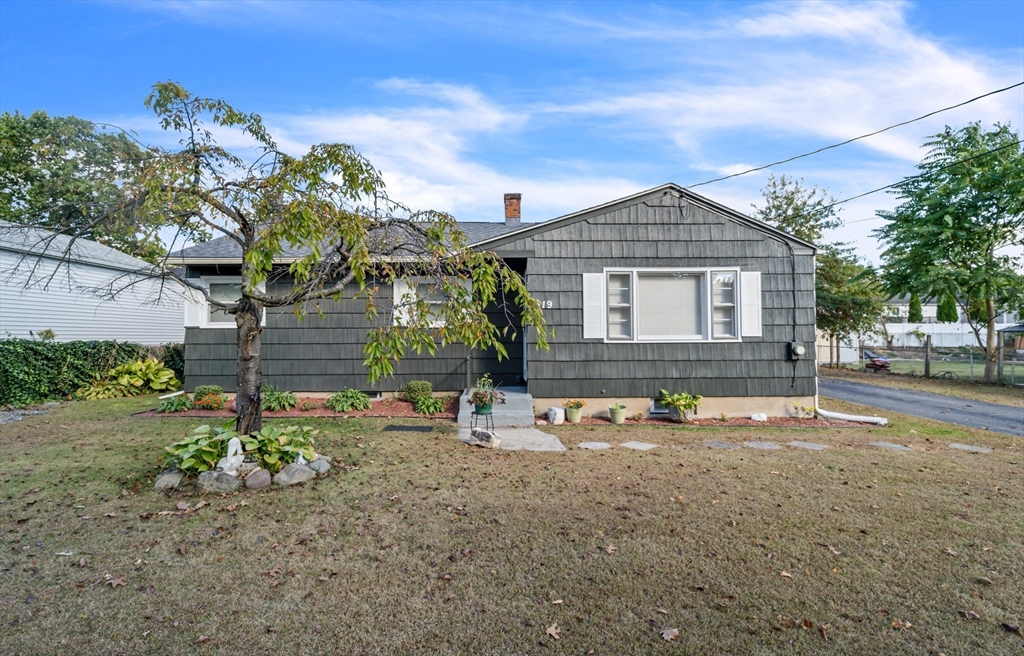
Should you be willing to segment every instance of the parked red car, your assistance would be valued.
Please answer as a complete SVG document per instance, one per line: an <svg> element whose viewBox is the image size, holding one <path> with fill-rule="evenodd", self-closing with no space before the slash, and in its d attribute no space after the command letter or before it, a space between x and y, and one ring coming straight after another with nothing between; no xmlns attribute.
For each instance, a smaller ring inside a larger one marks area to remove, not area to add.
<svg viewBox="0 0 1024 656"><path fill-rule="evenodd" d="M863 350L863 356L866 361L864 365L866 370L869 370L876 373L879 371L890 371L890 364L888 360L885 356L877 355L867 350Z"/></svg>

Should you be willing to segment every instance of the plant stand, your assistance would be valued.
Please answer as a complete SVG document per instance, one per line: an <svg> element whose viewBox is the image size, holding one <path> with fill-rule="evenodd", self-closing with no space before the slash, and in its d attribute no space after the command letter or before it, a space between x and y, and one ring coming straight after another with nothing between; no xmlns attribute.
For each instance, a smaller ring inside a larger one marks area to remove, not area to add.
<svg viewBox="0 0 1024 656"><path fill-rule="evenodd" d="M474 410L471 414L471 428L478 428L481 417L483 418L484 426L483 424L484 429L489 431L494 432L494 425L493 414L489 412L485 413L479 413Z"/></svg>

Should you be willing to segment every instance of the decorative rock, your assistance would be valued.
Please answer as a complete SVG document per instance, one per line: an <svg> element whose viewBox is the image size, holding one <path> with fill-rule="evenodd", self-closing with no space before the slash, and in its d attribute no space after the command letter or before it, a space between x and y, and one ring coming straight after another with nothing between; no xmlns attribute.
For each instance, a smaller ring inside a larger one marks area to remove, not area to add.
<svg viewBox="0 0 1024 656"><path fill-rule="evenodd" d="M547 411L548 422L553 425L562 425L565 421L565 409L560 407L549 407Z"/></svg>
<svg viewBox="0 0 1024 656"><path fill-rule="evenodd" d="M820 444L801 441L793 441L788 444L789 446L817 451L821 451L827 448L825 445Z"/></svg>
<svg viewBox="0 0 1024 656"><path fill-rule="evenodd" d="M227 411L233 413L237 412L237 407L236 400L232 399L226 404L225 409Z"/></svg>
<svg viewBox="0 0 1024 656"><path fill-rule="evenodd" d="M154 486L156 491L169 491L178 487L184 477L184 472L177 470L169 470L160 474L157 478Z"/></svg>
<svg viewBox="0 0 1024 656"><path fill-rule="evenodd" d="M609 443L599 442L583 442L578 445L579 448L591 450L598 450L607 449L611 446Z"/></svg>
<svg viewBox="0 0 1024 656"><path fill-rule="evenodd" d="M764 413L756 413L751 416L751 419L754 421L764 422L768 421L768 416Z"/></svg>
<svg viewBox="0 0 1024 656"><path fill-rule="evenodd" d="M990 448L979 446L954 443L947 445L951 448L976 453L991 453L992 451Z"/></svg>
<svg viewBox="0 0 1024 656"><path fill-rule="evenodd" d="M305 465L293 462L287 465L273 477L273 482L281 487L302 483L315 478L316 472Z"/></svg>
<svg viewBox="0 0 1024 656"><path fill-rule="evenodd" d="M249 489L261 489L270 486L272 480L269 471L261 468L257 468L249 473L245 479L245 486Z"/></svg>
<svg viewBox="0 0 1024 656"><path fill-rule="evenodd" d="M239 473L243 473L250 472L258 468L259 466L257 462L243 462L238 469Z"/></svg>
<svg viewBox="0 0 1024 656"><path fill-rule="evenodd" d="M471 432L471 440L469 444L486 448L497 448L500 444L500 438L496 433L478 428L473 428Z"/></svg>
<svg viewBox="0 0 1024 656"><path fill-rule="evenodd" d="M657 448L658 445L636 441L632 441L625 443L621 444L620 446L636 450L645 451Z"/></svg>
<svg viewBox="0 0 1024 656"><path fill-rule="evenodd" d="M326 474L330 470L330 466L329 462L323 459L316 459L309 463L308 467L313 470L319 474Z"/></svg>
<svg viewBox="0 0 1024 656"><path fill-rule="evenodd" d="M705 446L711 448L731 450L742 448L736 444L728 443L717 441L710 441L705 443Z"/></svg>
<svg viewBox="0 0 1024 656"><path fill-rule="evenodd" d="M774 450L781 449L781 446L773 442L761 441L747 441L742 444L748 448L764 450Z"/></svg>
<svg viewBox="0 0 1024 656"><path fill-rule="evenodd" d="M200 474L196 482L196 490L201 494L211 493L218 494L224 494L236 491L242 484L241 480L224 472L208 471Z"/></svg>
<svg viewBox="0 0 1024 656"><path fill-rule="evenodd" d="M536 425L546 425L549 423L545 420L541 419L536 421Z"/></svg>

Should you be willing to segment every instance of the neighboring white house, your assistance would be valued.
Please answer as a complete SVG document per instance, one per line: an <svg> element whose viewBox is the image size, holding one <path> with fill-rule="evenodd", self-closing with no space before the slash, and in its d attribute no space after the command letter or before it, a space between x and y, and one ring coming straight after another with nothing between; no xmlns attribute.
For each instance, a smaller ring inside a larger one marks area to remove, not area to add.
<svg viewBox="0 0 1024 656"><path fill-rule="evenodd" d="M138 274L152 265L96 242L80 239L71 244L69 237L0 221L0 338L14 337L29 338L46 330L53 331L56 341L91 340L127 341L150 345L184 341L184 306L181 287L175 283L143 278ZM124 287L133 282L113 300L103 299L97 291L113 285L119 288ZM70 251L65 262L60 262L70 245Z"/></svg>
<svg viewBox="0 0 1024 656"><path fill-rule="evenodd" d="M922 302L922 323L911 323L907 321L909 314L909 295L889 299L886 304L889 308L884 319L884 332L881 326L871 338L865 340L865 344L884 345L886 332L893 347L919 347L924 345L924 336L931 335L933 347L977 347L978 343L964 313L958 308L959 320L954 323L940 323L937 319L937 304L934 300L930 302ZM1004 312L996 317L996 330L1017 324L1018 319L1013 312Z"/></svg>

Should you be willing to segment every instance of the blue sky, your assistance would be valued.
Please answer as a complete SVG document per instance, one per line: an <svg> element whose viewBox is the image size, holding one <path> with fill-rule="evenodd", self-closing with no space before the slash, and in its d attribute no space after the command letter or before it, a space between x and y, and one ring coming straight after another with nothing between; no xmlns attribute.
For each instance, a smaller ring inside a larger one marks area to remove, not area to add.
<svg viewBox="0 0 1024 656"><path fill-rule="evenodd" d="M154 81L174 79L198 94L224 98L238 108L262 114L279 143L298 154L314 142L339 141L353 144L382 169L393 195L414 207L447 210L464 220L501 220L503 192L522 192L525 221L544 220L670 181L689 184L820 147L1024 80L1024 1L889 3L499 3L71 2L16 2L0 0L0 110L70 114L129 127L151 143L169 144L141 104ZM1024 126L1024 89L1020 88L853 145L773 169L847 197L912 175L924 136L974 120ZM874 210L892 207L893 197L879 194L848 204L841 214L848 223L828 238L855 242L861 254L877 262ZM768 175L764 172L696 189L700 193L748 213Z"/></svg>

